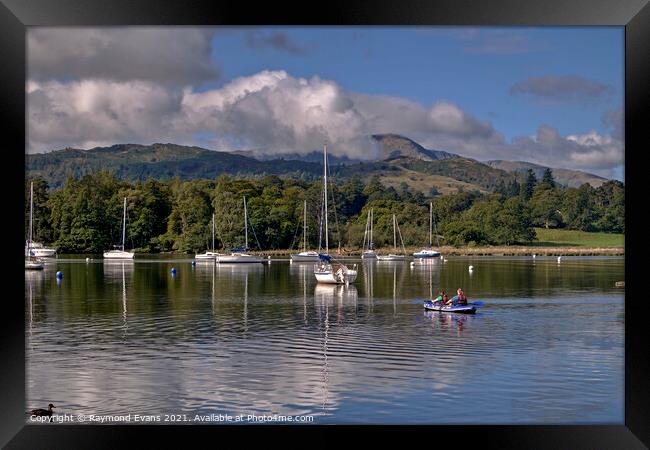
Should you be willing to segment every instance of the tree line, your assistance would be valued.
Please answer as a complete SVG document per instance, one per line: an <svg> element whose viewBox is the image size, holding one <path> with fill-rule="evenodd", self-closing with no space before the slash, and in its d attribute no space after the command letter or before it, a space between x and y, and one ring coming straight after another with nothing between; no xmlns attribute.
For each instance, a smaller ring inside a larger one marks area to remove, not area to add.
<svg viewBox="0 0 650 450"><path fill-rule="evenodd" d="M55 245L61 253L100 253L121 242L123 197L127 197L126 246L140 252L198 252L212 247L212 217L214 213L216 233L216 249L230 249L244 244L244 223L243 196L247 198L249 222L249 247L264 249L296 249L302 246L303 201L307 202L308 247L317 249L322 232L322 183L274 176L252 179L237 179L224 174L213 180L202 179L183 181L177 178L164 181L152 179L132 183L117 179L111 172L103 171L77 179L69 178L61 189L51 190L43 179L27 180L25 202L25 229L27 234L29 211L29 182L34 181L34 240ZM549 169L539 181L530 169L524 176L507 184L502 181L489 193L473 191L440 196L435 190L427 196L403 183L397 188L383 186L378 176L364 183L358 175L334 182L330 188L329 211L330 247L359 248L362 243L368 211L374 209L374 243L376 247L390 247L393 242L392 215L396 214L405 246L428 244L429 202L433 204L436 234L433 244L450 245L508 245L529 243L535 239L534 227L539 227L624 233L624 184L613 179L596 188L586 184L578 188L566 188L556 184Z"/></svg>

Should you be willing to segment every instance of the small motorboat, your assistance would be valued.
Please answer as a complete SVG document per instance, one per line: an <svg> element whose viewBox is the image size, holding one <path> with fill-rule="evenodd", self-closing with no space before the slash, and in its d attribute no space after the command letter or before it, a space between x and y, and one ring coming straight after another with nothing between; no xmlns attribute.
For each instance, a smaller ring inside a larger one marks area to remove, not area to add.
<svg viewBox="0 0 650 450"><path fill-rule="evenodd" d="M425 309L427 310L445 312L453 313L474 314L476 313L476 307L472 305L464 305L448 306L439 304L435 304L431 301L425 301L423 304Z"/></svg>

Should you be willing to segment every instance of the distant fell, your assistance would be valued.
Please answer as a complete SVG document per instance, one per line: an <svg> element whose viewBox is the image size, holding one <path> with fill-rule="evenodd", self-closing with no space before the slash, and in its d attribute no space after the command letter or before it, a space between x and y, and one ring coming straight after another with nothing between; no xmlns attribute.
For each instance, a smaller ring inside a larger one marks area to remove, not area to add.
<svg viewBox="0 0 650 450"><path fill-rule="evenodd" d="M544 172L547 168L551 169L554 178L556 182L564 186L573 187L578 187L586 183L590 184L592 187L597 188L607 181L607 179L593 174L577 170L573 170L558 168L553 168L523 161L490 160L483 163L495 168L500 169L515 174L525 173L528 169L532 169L538 180L541 180Z"/></svg>
<svg viewBox="0 0 650 450"><path fill-rule="evenodd" d="M460 155L438 150L430 150L423 147L415 141L403 136L395 134L376 134L371 136L377 141L382 148L383 152L383 160L392 160L402 158L406 158L427 161L431 161L452 159L461 158Z"/></svg>
<svg viewBox="0 0 650 450"><path fill-rule="evenodd" d="M85 150L69 148L41 154L26 154L26 169L29 177L43 177L52 188L59 188L69 176L78 179L85 175L107 170L114 173L118 178L131 181L144 180L148 178L165 179L176 177L183 179L202 178L211 179L225 173L237 176L287 175L305 178L315 178L321 174L321 165L309 162L280 160L260 161L253 158L226 152L222 152L181 145L156 143L151 145L122 144Z"/></svg>

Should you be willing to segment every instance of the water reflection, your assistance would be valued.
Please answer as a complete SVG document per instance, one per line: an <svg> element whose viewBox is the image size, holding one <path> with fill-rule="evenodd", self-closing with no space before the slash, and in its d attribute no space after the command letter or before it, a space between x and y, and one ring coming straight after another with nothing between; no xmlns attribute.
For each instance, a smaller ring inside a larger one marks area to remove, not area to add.
<svg viewBox="0 0 650 450"><path fill-rule="evenodd" d="M314 295L315 299L321 304L331 305L336 302L337 304L356 305L358 297L358 291L354 285L340 285L319 283L315 285Z"/></svg>
<svg viewBox="0 0 650 450"><path fill-rule="evenodd" d="M103 264L104 278L110 283L119 282L121 286L122 314L122 320L123 338L126 338L128 330L127 311L127 287L126 274L128 273L131 280L135 270L135 262L132 260L116 260L104 259Z"/></svg>
<svg viewBox="0 0 650 450"><path fill-rule="evenodd" d="M461 314L457 314L435 311L425 310L423 315L432 321L432 326L435 328L439 328L445 331L453 329L457 330L457 336L461 337L465 326L468 322L468 320L474 320L477 318Z"/></svg>
<svg viewBox="0 0 650 450"><path fill-rule="evenodd" d="M349 286L316 284L310 264L291 265L287 262L250 266L190 265L192 261L120 262L113 264L56 261L57 266L26 277L27 399L30 404L61 403L63 413L117 414L145 405L152 412L291 414L315 414L317 423L429 423L439 419L446 423L510 423L615 422L622 417L623 344L624 318L623 292L613 286L624 274L623 260L566 260L559 269L555 260L453 258L444 265L364 264L358 282ZM487 301L475 317L425 311L412 300L463 286L470 297ZM57 287L54 275L57 269L65 272L65 282ZM173 282L169 272L172 265L179 271ZM373 299L372 309L359 295ZM468 273L470 263L476 267L471 280ZM122 334L128 322L128 340Z"/></svg>

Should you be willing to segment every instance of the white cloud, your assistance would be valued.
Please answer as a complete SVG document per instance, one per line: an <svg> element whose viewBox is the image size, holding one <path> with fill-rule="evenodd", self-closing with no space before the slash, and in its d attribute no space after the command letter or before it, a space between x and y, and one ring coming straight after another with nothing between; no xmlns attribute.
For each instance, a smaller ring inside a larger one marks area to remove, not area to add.
<svg viewBox="0 0 650 450"><path fill-rule="evenodd" d="M238 78L217 89L197 91L189 87L175 88L150 81L114 81L94 79L68 82L52 81L43 83L33 80L27 82L29 151L45 151L68 146L88 148L96 144L171 142L200 145L206 142L195 137L199 134L214 136L212 148L220 150L251 149L275 154L312 152L328 141L332 154L364 159L377 158L377 148L368 137L373 134L386 133L404 134L429 148L449 151L481 160L492 159L525 160L555 167L576 168L604 174L623 162L623 147L620 140L594 131L583 135L562 136L551 126L541 126L533 137L520 137L509 143L489 122L481 120L449 101L439 101L428 106L403 98L363 94L347 91L335 82L318 78L296 78L283 71L263 71L253 75Z"/></svg>
<svg viewBox="0 0 650 450"><path fill-rule="evenodd" d="M29 27L27 35L27 70L29 78L40 80L97 78L122 81L145 80L177 84L193 84L216 79L221 73L211 56L212 48L211 40L217 29L204 27L138 27L55 27Z"/></svg>

